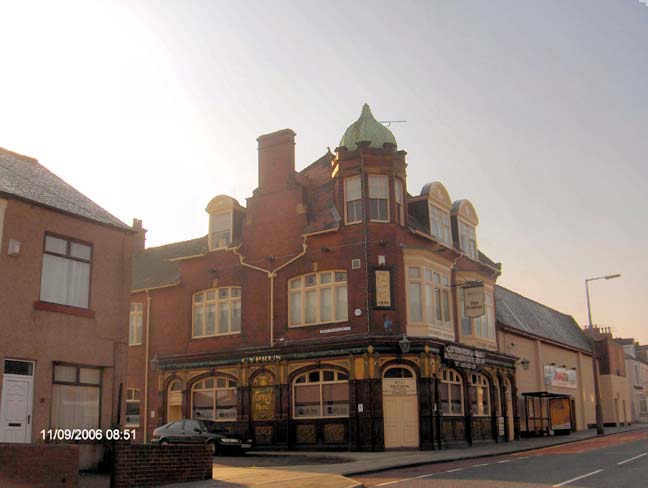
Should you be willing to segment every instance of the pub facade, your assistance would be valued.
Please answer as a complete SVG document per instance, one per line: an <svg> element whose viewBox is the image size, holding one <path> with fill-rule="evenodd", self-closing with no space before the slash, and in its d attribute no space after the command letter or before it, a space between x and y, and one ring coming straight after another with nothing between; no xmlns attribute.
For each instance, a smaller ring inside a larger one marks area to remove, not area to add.
<svg viewBox="0 0 648 488"><path fill-rule="evenodd" d="M127 425L138 430L138 440L148 442L154 427L183 418L212 419L254 441L257 448L376 450L396 448L436 449L448 446L513 440L517 433L514 357L498 351L495 329L494 286L502 268L479 250L477 243L478 214L469 200L452 200L441 182L428 183L414 193L407 189L405 151L398 150L394 135L374 118L366 104L359 119L346 130L338 148L300 171L295 170L294 132L288 129L259 137L259 185L244 206L229 196L217 196L205 207L210 220L206 237L145 249L143 228L139 233L140 251L134 256L127 395Z"/></svg>

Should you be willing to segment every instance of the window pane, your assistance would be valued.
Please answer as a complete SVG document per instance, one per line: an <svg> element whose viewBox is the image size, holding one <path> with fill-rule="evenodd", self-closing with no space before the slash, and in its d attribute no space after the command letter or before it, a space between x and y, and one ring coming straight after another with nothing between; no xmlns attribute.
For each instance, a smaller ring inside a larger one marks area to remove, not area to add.
<svg viewBox="0 0 648 488"><path fill-rule="evenodd" d="M54 381L69 382L77 382L76 372L77 368L73 366L55 365L54 368Z"/></svg>
<svg viewBox="0 0 648 488"><path fill-rule="evenodd" d="M198 419L214 419L215 415L214 408L214 391L199 391L193 393L193 418Z"/></svg>
<svg viewBox="0 0 648 488"><path fill-rule="evenodd" d="M231 331L233 332L241 330L241 301L233 301L232 304L232 316Z"/></svg>
<svg viewBox="0 0 648 488"><path fill-rule="evenodd" d="M15 360L4 360L4 373L7 374L33 376L33 363L31 362Z"/></svg>
<svg viewBox="0 0 648 488"><path fill-rule="evenodd" d="M456 414L462 414L463 412L461 385L457 384L450 384L451 406L451 413Z"/></svg>
<svg viewBox="0 0 648 488"><path fill-rule="evenodd" d="M376 199L389 199L388 176L376 175L368 175L369 189L369 198Z"/></svg>
<svg viewBox="0 0 648 488"><path fill-rule="evenodd" d="M424 279L429 282L432 282L433 280L433 274L432 272L428 267L424 268Z"/></svg>
<svg viewBox="0 0 648 488"><path fill-rule="evenodd" d="M336 272L335 275L335 281L338 282L343 282L347 280L347 273L345 272Z"/></svg>
<svg viewBox="0 0 648 488"><path fill-rule="evenodd" d="M289 297L290 307L290 325L298 325L302 323L302 293L291 293Z"/></svg>
<svg viewBox="0 0 648 488"><path fill-rule="evenodd" d="M428 324L434 322L434 315L433 311L434 307L433 290L433 286L430 284L425 284L425 319Z"/></svg>
<svg viewBox="0 0 648 488"><path fill-rule="evenodd" d="M361 185L360 176L355 176L344 179L345 191L345 201L352 201L361 199Z"/></svg>
<svg viewBox="0 0 648 488"><path fill-rule="evenodd" d="M331 273L327 273L329 272L325 273L322 273L318 276L320 276L320 284L326 284L331 283Z"/></svg>
<svg viewBox="0 0 648 488"><path fill-rule="evenodd" d="M216 232L229 230L231 221L231 216L230 212L219 214L210 214L210 232Z"/></svg>
<svg viewBox="0 0 648 488"><path fill-rule="evenodd" d="M52 252L65 255L67 254L67 241L53 236L47 235L45 238L45 251Z"/></svg>
<svg viewBox="0 0 648 488"><path fill-rule="evenodd" d="M210 290L205 293L207 302L208 301L214 301L216 298L216 291L214 290Z"/></svg>
<svg viewBox="0 0 648 488"><path fill-rule="evenodd" d="M408 277L411 278L420 278L420 268L416 267L409 267L408 270Z"/></svg>
<svg viewBox="0 0 648 488"><path fill-rule="evenodd" d="M200 303L203 301L204 295L203 293L199 293L195 295L194 296L194 303Z"/></svg>
<svg viewBox="0 0 648 488"><path fill-rule="evenodd" d="M99 385L101 382L101 370L93 368L80 368L79 373L79 383L94 384Z"/></svg>
<svg viewBox="0 0 648 488"><path fill-rule="evenodd" d="M295 406L294 417L317 417L321 416L320 401L320 384L314 385L295 385L294 389L295 401Z"/></svg>
<svg viewBox="0 0 648 488"><path fill-rule="evenodd" d="M347 203L347 221L351 223L353 222L357 222L361 221L363 217L362 215L363 209L362 204L362 200L356 200Z"/></svg>
<svg viewBox="0 0 648 488"><path fill-rule="evenodd" d="M421 294L420 284L416 283L409 283L408 286L409 312L409 319L414 322L422 322L422 317Z"/></svg>
<svg viewBox="0 0 648 488"><path fill-rule="evenodd" d="M94 387L86 387L66 385L58 385L53 385L52 408L52 428L59 429L91 429L99 427L99 404L100 388Z"/></svg>
<svg viewBox="0 0 648 488"><path fill-rule="evenodd" d="M88 308L89 292L90 264L48 254L44 254L41 278L41 300L45 301L84 308Z"/></svg>
<svg viewBox="0 0 648 488"><path fill-rule="evenodd" d="M231 291L231 297L233 298L242 296L241 295L241 289L239 288L232 288Z"/></svg>
<svg viewBox="0 0 648 488"><path fill-rule="evenodd" d="M218 290L219 298L220 299L224 299L228 298L229 294L229 289L227 288L221 288Z"/></svg>
<svg viewBox="0 0 648 488"><path fill-rule="evenodd" d="M402 204L403 200L403 186L401 181L397 179L394 180L395 194L395 199L397 203Z"/></svg>
<svg viewBox="0 0 648 488"><path fill-rule="evenodd" d="M324 408L323 416L345 416L349 414L349 386L346 382L344 383L324 384L322 387L322 397Z"/></svg>
<svg viewBox="0 0 648 488"><path fill-rule="evenodd" d="M333 371L324 371L323 374L323 381L334 381L335 379L335 372Z"/></svg>
<svg viewBox="0 0 648 488"><path fill-rule="evenodd" d="M317 283L317 275L313 274L305 276L305 286L307 287L311 287L316 285Z"/></svg>
<svg viewBox="0 0 648 488"><path fill-rule="evenodd" d="M204 336L203 319L203 309L202 305L194 306L194 336Z"/></svg>
<svg viewBox="0 0 648 488"><path fill-rule="evenodd" d="M216 319L216 303L210 303L205 306L206 311L205 324L205 335L215 335Z"/></svg>
<svg viewBox="0 0 648 488"><path fill-rule="evenodd" d="M219 316L218 333L227 333L229 328L229 303L219 303Z"/></svg>
<svg viewBox="0 0 648 488"><path fill-rule="evenodd" d="M320 291L320 322L324 322L332 320L333 311L333 307L332 288L321 288Z"/></svg>
<svg viewBox="0 0 648 488"><path fill-rule="evenodd" d="M315 323L317 320L317 298L316 291L312 290L305 293L305 323Z"/></svg>
<svg viewBox="0 0 648 488"><path fill-rule="evenodd" d="M301 286L301 277L299 278L290 280L290 289L299 289Z"/></svg>
<svg viewBox="0 0 648 488"><path fill-rule="evenodd" d="M449 292L445 290L443 290L443 320L446 322L450 321L450 309Z"/></svg>
<svg viewBox="0 0 648 488"><path fill-rule="evenodd" d="M335 288L336 295L335 316L335 320L348 320L348 305L347 290L347 286L339 286Z"/></svg>
<svg viewBox="0 0 648 488"><path fill-rule="evenodd" d="M443 321L442 320L442 312L441 295L441 291L437 288L436 287L434 291L435 300L436 320L439 322Z"/></svg>
<svg viewBox="0 0 648 488"><path fill-rule="evenodd" d="M91 252L92 248L87 245L74 242L71 242L71 256L82 259L89 260L91 259Z"/></svg>
<svg viewBox="0 0 648 488"><path fill-rule="evenodd" d="M319 371L315 371L308 374L308 381L311 383L320 381L320 373Z"/></svg>

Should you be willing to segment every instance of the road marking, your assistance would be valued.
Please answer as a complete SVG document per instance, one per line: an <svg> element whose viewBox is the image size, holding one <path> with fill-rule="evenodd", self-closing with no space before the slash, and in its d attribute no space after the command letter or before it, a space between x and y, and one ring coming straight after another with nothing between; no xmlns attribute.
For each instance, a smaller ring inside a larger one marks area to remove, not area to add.
<svg viewBox="0 0 648 488"><path fill-rule="evenodd" d="M481 463L483 464L478 464L472 466L474 467L480 467L489 465L491 463Z"/></svg>
<svg viewBox="0 0 648 488"><path fill-rule="evenodd" d="M415 478L404 478L406 479L402 479L386 482L385 482L375 485L376 486L385 486L397 483L402 483L400 482L408 481L413 479Z"/></svg>
<svg viewBox="0 0 648 488"><path fill-rule="evenodd" d="M517 459L526 459L530 456L520 456L522 457L517 457Z"/></svg>
<svg viewBox="0 0 648 488"><path fill-rule="evenodd" d="M634 460L642 457L648 455L648 452L647 452L625 460L617 463L617 465L622 465L626 463L630 462Z"/></svg>
<svg viewBox="0 0 648 488"><path fill-rule="evenodd" d="M431 474L426 474L417 476L412 479L420 479L433 476L438 473L429 473Z"/></svg>
<svg viewBox="0 0 648 488"><path fill-rule="evenodd" d="M603 471L603 469L599 469L597 470L592 472L572 479L563 482L558 484L553 485L553 488L557 488L568 484L573 482L599 473Z"/></svg>
<svg viewBox="0 0 648 488"><path fill-rule="evenodd" d="M446 473L448 473L457 472L463 470L463 468L454 468L456 469L447 470Z"/></svg>
<svg viewBox="0 0 648 488"><path fill-rule="evenodd" d="M503 460L496 462L499 463L506 463L512 461L509 459L505 459L507 460Z"/></svg>

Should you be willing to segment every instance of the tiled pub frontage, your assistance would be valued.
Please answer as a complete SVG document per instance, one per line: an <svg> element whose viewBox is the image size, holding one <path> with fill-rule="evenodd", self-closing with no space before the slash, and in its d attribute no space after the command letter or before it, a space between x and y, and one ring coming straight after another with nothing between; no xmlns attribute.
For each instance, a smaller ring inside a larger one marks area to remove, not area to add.
<svg viewBox="0 0 648 488"><path fill-rule="evenodd" d="M223 421L223 426L253 439L257 448L337 449L372 451L394 448L434 449L486 441L505 441L515 436L514 375L512 359L494 352L437 342L385 337L366 341L352 347L344 343L328 344L326 349L309 347L307 351L286 347L277 352L239 356L227 354L208 354L203 356L157 358L161 373L160 404L165 405L166 421L182 418L208 418Z"/></svg>

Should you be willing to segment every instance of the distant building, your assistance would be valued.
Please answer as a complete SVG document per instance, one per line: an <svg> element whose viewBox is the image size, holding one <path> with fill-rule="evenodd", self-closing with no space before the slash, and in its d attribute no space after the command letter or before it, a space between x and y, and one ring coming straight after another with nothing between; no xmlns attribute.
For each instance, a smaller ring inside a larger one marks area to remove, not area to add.
<svg viewBox="0 0 648 488"><path fill-rule="evenodd" d="M500 351L519 358L516 366L517 402L521 434L545 433L551 428L549 404L565 395L571 404L572 426L573 430L584 430L595 424L595 408L594 381L591 342L572 317L498 285L495 289L498 338Z"/></svg>
<svg viewBox="0 0 648 488"><path fill-rule="evenodd" d="M495 332L494 286L501 267L480 252L477 235L478 215L469 200L452 200L444 185L435 181L412 193L406 178L406 151L398 150L394 135L374 118L366 104L359 119L347 129L335 154L329 152L299 172L295 168L295 132L287 129L258 137L259 185L244 206L229 196L216 196L206 207L209 218L208 234L196 239L148 249L141 248L135 256L132 289L127 408L127 421L147 440L156 426L182 418L212 419L254 440L258 447L377 450L394 447L439 448L447 445L513 439L514 359L498 350ZM464 289L475 283L483 284L485 303L478 319L464 315Z"/></svg>
<svg viewBox="0 0 648 488"><path fill-rule="evenodd" d="M0 148L0 443L43 443L43 429L105 429L120 421L117 417L119 389L125 374L128 316L129 278L131 266L132 229L100 207L31 158ZM101 458L101 443L80 443L81 467L91 467Z"/></svg>
<svg viewBox="0 0 648 488"><path fill-rule="evenodd" d="M644 423L648 423L648 361L642 360L637 351L642 347L632 339L625 339L619 338L614 340L623 347L625 354L625 367L627 375L629 392L631 403L631 422L635 423L639 422Z"/></svg>

